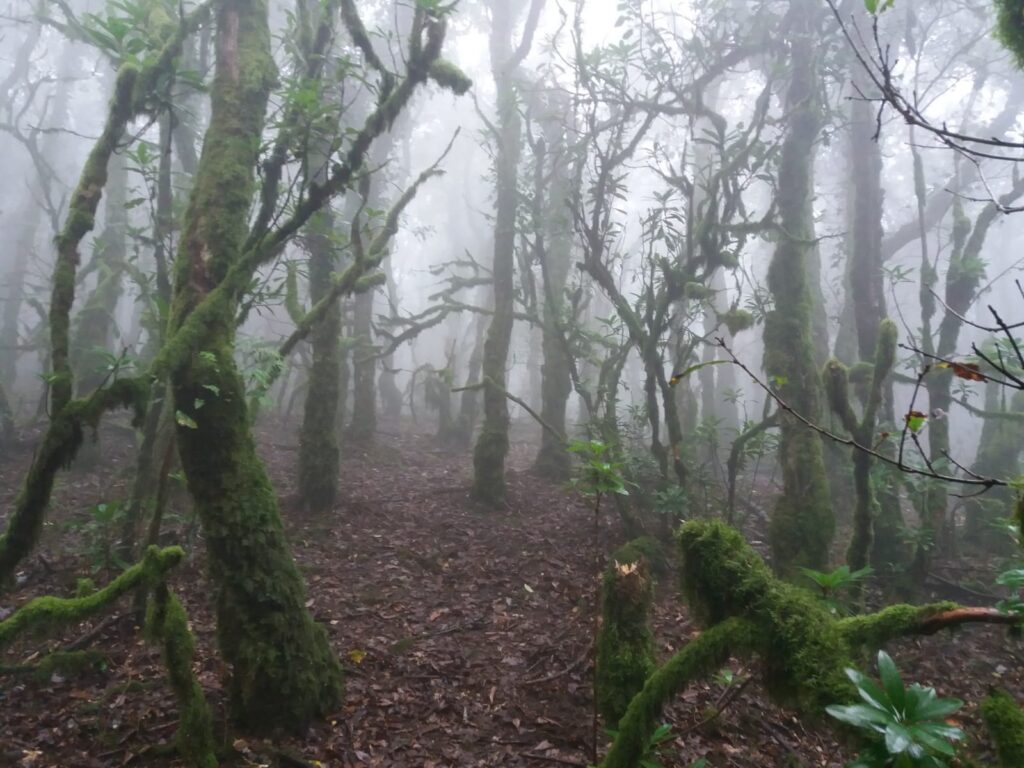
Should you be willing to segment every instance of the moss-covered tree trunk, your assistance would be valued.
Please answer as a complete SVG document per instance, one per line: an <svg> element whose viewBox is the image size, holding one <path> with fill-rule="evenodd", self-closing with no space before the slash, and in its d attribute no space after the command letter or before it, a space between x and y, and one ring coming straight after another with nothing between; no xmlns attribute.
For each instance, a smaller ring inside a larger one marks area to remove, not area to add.
<svg viewBox="0 0 1024 768"><path fill-rule="evenodd" d="M875 360L880 327L886 317L882 252L883 191L881 185L882 161L880 144L874 140L875 122L870 103L861 99L854 99L851 108L848 166L849 178L849 215L851 231L848 252L848 302L856 345L856 358L865 363ZM862 499L869 491L878 503L870 506L872 532L871 561L877 570L890 570L902 563L906 555L902 540L904 527L897 484L890 472L877 479L877 494L870 484L871 458L859 452L854 454L855 491L857 502L855 517L864 514ZM891 425L893 421L893 392L891 379L882 383L882 400L877 418ZM872 445L876 443L873 424L860 438ZM886 442L879 448L890 453L894 446ZM865 89L870 86L859 78L857 88ZM855 544L865 541L862 531ZM853 66L860 75L859 64L854 61ZM851 553L861 548L851 544Z"/></svg>
<svg viewBox="0 0 1024 768"><path fill-rule="evenodd" d="M480 401L479 390L471 385L479 381L483 361L484 347L486 339L486 324L483 314L472 321L472 334L474 341L468 362L465 382L466 387L461 393L458 412L455 422L453 439L458 447L467 448L471 445L478 418Z"/></svg>
<svg viewBox="0 0 1024 768"><path fill-rule="evenodd" d="M562 324L566 322L565 291L572 259L573 224L570 215L569 200L571 180L564 125L570 108L563 98L551 96L545 106L546 112L541 122L543 157L537 158L535 193L546 191L544 199L542 277L544 282L542 320L541 417L561 434L566 435L566 411L572 388L570 365ZM564 442L546 429L541 431L541 444L534 466L539 474L557 481L567 480L571 471L571 461ZM546 176L548 180L546 188L542 181Z"/></svg>
<svg viewBox="0 0 1024 768"><path fill-rule="evenodd" d="M516 217L518 204L518 165L521 154L521 121L515 80L519 58L513 48L512 33L523 3L495 0L491 4L490 62L496 89L497 115L497 150L495 155L496 191L493 263L492 269L494 309L484 345L482 365L484 424L474 447L473 497L490 506L502 505L505 497L505 460L509 446L509 412L505 395L506 369L513 327Z"/></svg>
<svg viewBox="0 0 1024 768"><path fill-rule="evenodd" d="M391 421L396 421L401 418L403 398L401 390L397 384L393 361L393 355L388 354L381 358L381 371L378 383L380 392L382 416ZM398 317L398 310L400 303L397 284L394 277L393 260L389 257L384 262L382 266L386 276L386 286L390 316L394 319Z"/></svg>
<svg viewBox="0 0 1024 768"><path fill-rule="evenodd" d="M777 202L781 232L768 272L768 285L775 305L764 321L765 367L781 397L806 418L816 422L822 415L820 368L816 365L812 324L814 315L806 263L812 254L814 227L812 208L814 160L822 122L819 75L814 20L820 8L809 0L794 0L786 21L790 52L790 80L786 101L788 126L781 152L777 186ZM781 437L779 454L784 487L770 518L770 539L775 567L783 574L793 574L799 566L821 569L826 568L835 527L820 437L789 414L780 414Z"/></svg>
<svg viewBox="0 0 1024 768"><path fill-rule="evenodd" d="M179 450L187 483L204 530L217 609L219 646L231 672L229 691L233 717L249 728L297 727L335 707L340 697L340 671L322 627L317 626L306 608L305 588L286 541L273 487L257 454L250 428L244 386L234 360L235 301L222 300L190 341L191 351L171 373L176 408L189 419L178 418ZM181 328L196 305L213 291L238 259L247 231L247 216L254 192L254 176L269 91L275 77L265 5L261 0L220 0L216 5L216 68L211 94L211 117L187 213L176 268L171 331Z"/></svg>
<svg viewBox="0 0 1024 768"><path fill-rule="evenodd" d="M312 357L300 436L298 492L302 506L312 514L322 514L333 507L337 495L340 452L336 424L339 408L341 368L341 305L335 301L319 322L311 329L309 338ZM333 240L334 216L326 209L312 218L307 228L307 246L309 250L309 284L310 300L314 306L330 292L332 275L338 267L338 258Z"/></svg>
<svg viewBox="0 0 1024 768"><path fill-rule="evenodd" d="M946 308L939 325L935 355L942 359L952 359L956 354L964 316L974 301L985 272L982 249L990 227L999 215L1001 206L1009 205L1024 194L1024 180L1016 180L1011 191L985 206L972 224L965 214L961 199L953 202L953 246L944 284L944 303ZM933 546L919 546L915 562L915 573L921 578L926 574L933 550L950 551L953 531L947 525L948 493L944 483L934 483L929 486L923 523L925 530L924 540ZM953 371L948 368L933 367L924 380L928 395L928 408L933 413L948 413L952 404ZM929 456L932 465L940 469L950 469L949 455L950 449L949 419L940 417L929 419L927 432Z"/></svg>
<svg viewBox="0 0 1024 768"><path fill-rule="evenodd" d="M376 431L377 403L376 369L377 360L374 354L372 320L374 305L374 292L372 289L356 295L354 299L353 326L353 333L357 340L358 345L353 352L352 375L352 386L353 406L348 435L352 441L364 445L371 442Z"/></svg>
<svg viewBox="0 0 1024 768"><path fill-rule="evenodd" d="M112 346L116 324L116 309L121 297L127 256L127 236L128 216L126 207L128 178L127 162L123 153L116 153L110 158L104 208L105 222L102 236L97 239L93 268L97 282L78 316L73 351L78 391L85 394L101 384L106 376L104 362Z"/></svg>
<svg viewBox="0 0 1024 768"><path fill-rule="evenodd" d="M1004 386L989 380L985 384L984 411L994 415L985 418L972 471L983 476L1003 478L1017 477L1020 473L1020 454L1024 447L1021 443L1021 425L1024 418L1024 392L1014 392L1009 403L1004 401L1009 395ZM999 525L999 520L1011 516L1014 494L1007 488L993 488L984 495L966 500L964 539L990 553L997 552L1008 554L1009 539Z"/></svg>

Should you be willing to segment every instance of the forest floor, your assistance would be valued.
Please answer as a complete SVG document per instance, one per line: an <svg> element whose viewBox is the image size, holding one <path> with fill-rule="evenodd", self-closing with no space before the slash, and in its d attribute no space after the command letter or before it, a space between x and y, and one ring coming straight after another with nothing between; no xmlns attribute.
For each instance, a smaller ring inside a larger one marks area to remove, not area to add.
<svg viewBox="0 0 1024 768"><path fill-rule="evenodd" d="M297 454L293 428L261 428L261 449L280 494L295 555L307 579L310 611L325 625L348 673L343 707L300 737L226 736L227 764L243 766L586 766L592 734L589 658L593 625L594 548L590 507L575 494L530 474L531 446L517 441L512 447L508 511L484 512L468 499L470 459L440 450L431 436L386 426L371 450L348 456L342 468L343 495L332 518L318 521L300 518L292 502ZM0 677L0 765L77 767L176 764L163 756L177 726L174 702L165 685L159 653L144 642L126 604L119 614L75 627L60 637L26 642L8 650L3 664L29 663L41 651L85 640L107 658L102 668L69 678ZM769 702L752 669L733 663L731 686L726 675L687 690L665 715L676 736L664 744L659 761L668 768L706 757L710 766L839 766L848 758L827 728L806 724ZM134 449L123 433L104 434L101 464L62 475L41 550L24 565L16 591L0 596L0 618L38 594L72 594L76 581L101 560L112 535L89 511L98 503L126 497ZM975 706L993 684L1024 692L1024 658L1002 630L972 626L957 633L893 643L891 650L906 677L968 701L959 720L969 733L982 737ZM223 713L222 679L200 541L171 581L188 609L198 644L197 674L218 715ZM667 658L695 632L670 575L660 582L654 622L659 653ZM23 451L0 462L0 509L9 509L38 435L24 434ZM616 527L607 520L601 545L607 552L619 542ZM171 518L171 529L187 531L187 520ZM729 702L723 713L712 718L716 703ZM100 584L111 575L101 570L95 577Z"/></svg>

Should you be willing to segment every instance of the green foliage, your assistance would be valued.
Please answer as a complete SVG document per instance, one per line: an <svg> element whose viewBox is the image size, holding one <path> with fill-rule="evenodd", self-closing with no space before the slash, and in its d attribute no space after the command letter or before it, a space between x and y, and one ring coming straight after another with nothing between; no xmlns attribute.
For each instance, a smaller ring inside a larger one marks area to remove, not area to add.
<svg viewBox="0 0 1024 768"><path fill-rule="evenodd" d="M939 699L934 689L915 684L905 687L893 660L883 651L878 652L878 664L881 686L856 670L848 668L846 672L864 703L828 706L826 711L833 717L862 731L868 743L851 768L943 768L949 764L945 760L955 754L952 742L963 740L964 734L959 728L946 724L945 719L961 708L962 702L955 699Z"/></svg>
<svg viewBox="0 0 1024 768"><path fill-rule="evenodd" d="M654 509L657 514L676 523L686 519L690 502L686 489L678 485L673 485L654 493Z"/></svg>
<svg viewBox="0 0 1024 768"><path fill-rule="evenodd" d="M86 521L73 523L68 526L83 536L93 573L109 570L113 568L123 569L129 566L118 554L116 544L125 519L126 505L120 501L98 503L89 509L89 517Z"/></svg>
<svg viewBox="0 0 1024 768"><path fill-rule="evenodd" d="M895 0L864 0L866 10L870 13L875 14L883 12L893 7Z"/></svg>
<svg viewBox="0 0 1024 768"><path fill-rule="evenodd" d="M836 614L846 611L844 605L835 598L838 593L856 586L873 573L873 569L869 566L851 572L850 566L844 564L829 573L806 568L800 568L801 573L816 584L821 592L821 598L831 613Z"/></svg>
<svg viewBox="0 0 1024 768"><path fill-rule="evenodd" d="M1001 690L996 690L982 702L980 709L981 715L996 747L1000 762L1003 768L1014 768L1024 765L1024 713L1009 694Z"/></svg>
<svg viewBox="0 0 1024 768"><path fill-rule="evenodd" d="M1019 69L1024 67L1024 2L1020 0L995 0L996 11L997 15L995 29L996 36L1002 45L1012 53Z"/></svg>
<svg viewBox="0 0 1024 768"><path fill-rule="evenodd" d="M573 440L568 449L582 460L572 485L585 494L597 496L610 493L621 495L628 495L622 473L622 463L612 459L612 448L600 440Z"/></svg>

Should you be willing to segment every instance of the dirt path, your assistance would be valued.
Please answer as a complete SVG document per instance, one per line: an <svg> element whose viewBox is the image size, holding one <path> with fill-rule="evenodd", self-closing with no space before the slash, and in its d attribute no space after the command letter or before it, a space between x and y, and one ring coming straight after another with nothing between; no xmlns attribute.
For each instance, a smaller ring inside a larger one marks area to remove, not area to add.
<svg viewBox="0 0 1024 768"><path fill-rule="evenodd" d="M264 430L263 449L282 497L296 556L308 580L310 609L325 625L348 671L345 704L331 719L298 738L279 739L273 747L260 737L231 740L237 765L328 766L525 766L586 765L591 733L589 650L591 639L593 549L589 508L572 494L528 474L529 448L518 444L513 451L508 512L482 512L468 500L468 458L439 452L429 436L384 434L369 454L350 456L342 467L344 495L332 520L299 520L290 502L297 455L291 430ZM158 654L144 645L130 618L104 626L93 642L107 654L106 668L72 679L0 678L0 765L75 767L170 764L157 747L174 736L174 703L163 688ZM666 745L663 766L684 766L706 754L711 766L779 766L794 757L797 765L842 765L828 731L816 732L768 703L757 685L747 685L723 715L701 726L726 691L721 679L688 690L668 714L679 739ZM915 679L975 702L994 681L1021 690L1016 651L997 630L975 630L900 645L895 656ZM131 466L127 456L115 452L114 474L73 473L64 481L42 555L26 565L23 588L0 599L0 611L41 592L68 593L89 564L69 551L81 545L81 531L69 531L64 522L84 516L83 508L119 490L118 469ZM198 674L218 712L222 711L219 664L200 557L196 556L178 572L173 583L187 604L199 644ZM694 631L668 577L660 586L655 621L659 651L668 656ZM21 460L0 467L4 494L10 497ZM93 630L86 624L53 641L54 647ZM15 649L6 663L27 659L38 644ZM733 663L736 686L752 671ZM609 521L604 544L610 547L618 535ZM963 722L969 730L977 723L969 710Z"/></svg>

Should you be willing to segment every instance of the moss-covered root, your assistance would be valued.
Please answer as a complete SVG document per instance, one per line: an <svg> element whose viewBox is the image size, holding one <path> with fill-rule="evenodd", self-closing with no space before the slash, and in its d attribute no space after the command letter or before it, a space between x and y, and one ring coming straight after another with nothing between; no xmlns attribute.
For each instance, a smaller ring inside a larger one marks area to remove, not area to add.
<svg viewBox="0 0 1024 768"><path fill-rule="evenodd" d="M41 633L79 621L100 611L137 586L153 586L161 582L168 570L180 562L184 554L180 547L169 547L161 550L156 547L150 547L142 560L129 568L102 589L82 597L66 598L43 596L34 599L6 619L0 622L0 649L20 634L31 631Z"/></svg>
<svg viewBox="0 0 1024 768"><path fill-rule="evenodd" d="M737 531L720 522L691 521L682 527L679 534L683 591L694 615L707 625L714 625L731 617L743 617L755 625L761 642L758 652L765 658L765 684L774 697L809 713L819 713L828 705L851 698L853 691L842 670L851 665L849 647L836 622L821 603L807 591L777 579Z"/></svg>
<svg viewBox="0 0 1024 768"><path fill-rule="evenodd" d="M735 653L745 654L754 646L757 632L753 624L742 619L732 618L714 626L692 641L649 677L642 690L631 701L619 725L619 733L601 766L605 768L636 768L647 751L649 738L654 730L663 707L669 700L693 681L714 673Z"/></svg>
<svg viewBox="0 0 1024 768"><path fill-rule="evenodd" d="M1002 768L1024 768L1024 711L1005 691L997 690L984 701L981 706L982 717L995 745Z"/></svg>
<svg viewBox="0 0 1024 768"><path fill-rule="evenodd" d="M192 768L217 768L211 713L201 687L193 674L194 639L189 629L186 612L177 597L172 594L165 583L160 583L156 588L149 606L146 623L146 634L152 641L161 643L169 681L178 703L180 724L177 734L178 750L185 763Z"/></svg>
<svg viewBox="0 0 1024 768"><path fill-rule="evenodd" d="M615 553L603 579L602 600L602 624L597 641L597 660L596 679L599 710L607 725L614 727L625 713L630 701L642 688L655 666L652 635L647 621L653 598L653 587L646 558L627 544L623 549Z"/></svg>

